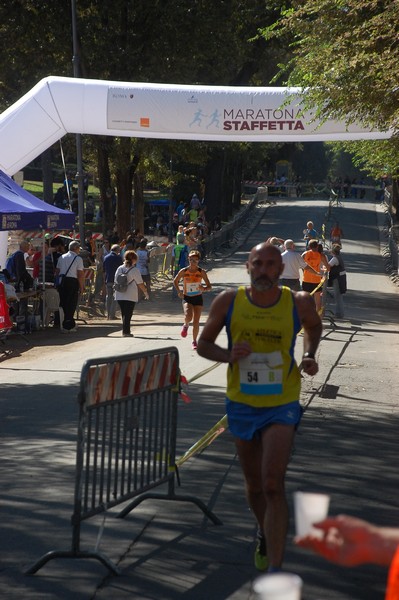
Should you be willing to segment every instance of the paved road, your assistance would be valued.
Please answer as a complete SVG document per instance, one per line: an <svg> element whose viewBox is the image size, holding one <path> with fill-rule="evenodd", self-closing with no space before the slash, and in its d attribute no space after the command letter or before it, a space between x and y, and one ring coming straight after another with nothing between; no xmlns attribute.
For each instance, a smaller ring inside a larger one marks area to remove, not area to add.
<svg viewBox="0 0 399 600"><path fill-rule="evenodd" d="M245 501L240 471L229 433L222 434L205 452L181 466L181 492L201 498L223 521L222 527L211 524L193 504L146 501L124 520L115 519L115 510L108 514L100 541L103 519L98 516L85 522L82 532L82 550L93 548L96 544L122 569L121 577L110 576L101 564L92 560L52 560L36 576L23 576L24 569L49 550L70 550L71 544L70 516L72 512L77 409L76 399L81 366L87 357L116 355L173 345L179 349L182 370L189 380L210 365L191 350L191 339L180 339L181 311L179 302L172 302L168 292L158 292L156 303L138 305L134 321L135 339L120 338L120 324L97 319L80 327L76 336L61 336L53 330L32 334L33 345L27 345L22 338L13 338L7 345L12 352L0 363L2 397L0 401L1 453L0 597L7 599L90 600L133 599L252 600L252 581L257 575L252 565L254 523ZM320 371L315 378L303 380L302 401L306 409L287 477L287 489L290 502L295 489L318 490L331 494L331 514L346 512L384 524L399 524L397 451L398 409L398 290L384 273L380 249L380 233L384 214L370 202L352 201L333 211L345 232L343 251L347 267L349 291L345 298L346 318L333 326L327 318L319 353ZM291 522L285 568L303 576L305 600L382 600L386 570L372 566L344 569L330 564L292 545L294 528ZM259 224L237 252L208 266L214 292L246 281L245 260L251 245L272 235L294 238L301 248L302 229L310 218L320 227L325 218L325 200L283 200L261 212ZM225 370L222 365L188 387L193 402L179 406L178 457L223 416ZM301 339L296 352L301 355Z"/></svg>

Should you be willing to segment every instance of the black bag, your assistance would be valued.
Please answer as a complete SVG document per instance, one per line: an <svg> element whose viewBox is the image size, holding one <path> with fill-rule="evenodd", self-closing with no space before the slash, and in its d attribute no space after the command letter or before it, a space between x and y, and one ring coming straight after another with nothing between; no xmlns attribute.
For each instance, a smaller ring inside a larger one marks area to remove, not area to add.
<svg viewBox="0 0 399 600"><path fill-rule="evenodd" d="M59 290L63 289L64 285L64 280L65 276L63 275L59 275L58 280L57 286L56 286L58 290Z"/></svg>
<svg viewBox="0 0 399 600"><path fill-rule="evenodd" d="M64 288L65 283L65 279L77 256L75 256L72 261L67 270L65 274L61 275L58 276L58 279L57 290L60 291Z"/></svg>
<svg viewBox="0 0 399 600"><path fill-rule="evenodd" d="M347 280L346 273L344 269L342 269L341 265L334 265L330 270L329 274L328 283L328 287L332 287L334 279L338 279L339 290L341 294L345 294L347 291Z"/></svg>
<svg viewBox="0 0 399 600"><path fill-rule="evenodd" d="M346 273L343 273L338 276L338 280L339 288L341 294L345 294L347 291L347 280Z"/></svg>
<svg viewBox="0 0 399 600"><path fill-rule="evenodd" d="M333 285L333 280L337 278L338 277L341 270L340 265L335 265L333 266L332 266L329 272L328 282L327 285L328 287L332 287Z"/></svg>
<svg viewBox="0 0 399 600"><path fill-rule="evenodd" d="M28 271L25 271L22 276L20 280L20 282L22 282L24 292L25 291L26 291L33 288L34 281L32 277Z"/></svg>

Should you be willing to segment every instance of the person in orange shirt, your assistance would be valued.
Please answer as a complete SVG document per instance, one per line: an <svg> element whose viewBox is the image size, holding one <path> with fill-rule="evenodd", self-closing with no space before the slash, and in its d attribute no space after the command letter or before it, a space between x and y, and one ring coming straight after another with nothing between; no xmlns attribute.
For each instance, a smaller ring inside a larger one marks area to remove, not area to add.
<svg viewBox="0 0 399 600"><path fill-rule="evenodd" d="M345 515L340 515L336 517L329 517L313 526L323 533L322 537L314 535L308 535L294 540L297 545L312 550L326 559L338 564L350 567L368 563L384 566L390 566L385 600L398 600L399 596L399 528L379 527L361 519Z"/></svg>
<svg viewBox="0 0 399 600"><path fill-rule="evenodd" d="M344 234L338 222L336 222L334 226L332 228L330 232L330 240L332 244L337 244L341 245L341 238L342 238Z"/></svg>
<svg viewBox="0 0 399 600"><path fill-rule="evenodd" d="M322 288L320 284L324 275L322 269L323 267L327 273L330 269L327 259L324 254L320 253L318 250L319 240L309 240L309 249L302 254L302 257L310 268L310 270L304 270L303 273L302 290L311 293L316 303L316 308L318 312L321 310L321 296Z"/></svg>
<svg viewBox="0 0 399 600"><path fill-rule="evenodd" d="M205 270L199 267L200 253L198 250L191 250L188 256L189 266L180 270L175 277L173 282L179 298L183 298L184 323L181 332L181 337L186 338L190 322L193 321L193 337L192 346L193 350L197 350L197 339L199 331L199 323L202 312L203 303L203 299L202 295L204 291L210 291L212 288ZM183 291L180 287L180 281L183 281Z"/></svg>

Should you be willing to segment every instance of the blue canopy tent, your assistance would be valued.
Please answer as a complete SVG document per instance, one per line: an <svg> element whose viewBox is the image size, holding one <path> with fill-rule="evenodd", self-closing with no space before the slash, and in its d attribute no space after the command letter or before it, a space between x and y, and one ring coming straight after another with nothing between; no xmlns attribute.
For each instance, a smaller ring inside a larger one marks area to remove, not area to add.
<svg viewBox="0 0 399 600"><path fill-rule="evenodd" d="M0 170L0 232L5 232L18 230L29 231L61 230L73 228L75 223L75 214L69 211L58 208L43 201L22 188L11 178ZM43 268L43 273L45 273L45 240L43 235L42 246ZM43 315L45 310L45 298L43 294ZM43 280L43 290L45 290L45 283ZM5 238L5 245L8 245ZM6 247L3 252L6 254Z"/></svg>
<svg viewBox="0 0 399 600"><path fill-rule="evenodd" d="M75 221L75 214L66 210L60 209L41 200L22 188L11 178L0 170L0 231L22 230L26 231L42 229L43 230L60 230L73 228Z"/></svg>

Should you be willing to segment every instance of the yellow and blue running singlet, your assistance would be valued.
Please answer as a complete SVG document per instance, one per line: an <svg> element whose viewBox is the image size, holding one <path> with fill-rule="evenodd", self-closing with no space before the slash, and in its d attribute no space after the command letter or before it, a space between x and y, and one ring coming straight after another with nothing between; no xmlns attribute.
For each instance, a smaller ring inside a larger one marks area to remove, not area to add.
<svg viewBox="0 0 399 600"><path fill-rule="evenodd" d="M297 334L301 327L291 290L283 285L279 299L273 306L261 307L253 303L245 287L240 286L226 316L226 325L229 347L240 341L246 341L250 344L252 352L248 357L228 367L227 380L227 398L234 402L238 402L255 407L270 407L282 405L299 400L300 390L300 374L294 359L294 349Z"/></svg>

